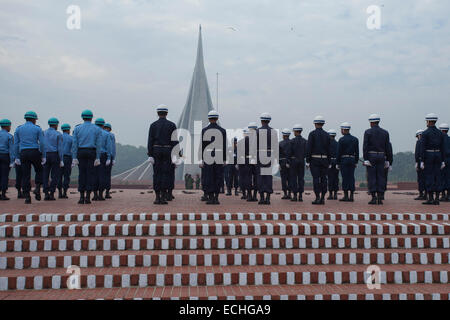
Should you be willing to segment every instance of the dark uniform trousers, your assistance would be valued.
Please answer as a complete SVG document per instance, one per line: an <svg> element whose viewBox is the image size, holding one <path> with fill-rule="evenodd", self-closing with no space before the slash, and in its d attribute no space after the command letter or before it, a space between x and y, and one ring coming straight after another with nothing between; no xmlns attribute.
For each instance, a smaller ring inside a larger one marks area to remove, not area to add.
<svg viewBox="0 0 450 320"><path fill-rule="evenodd" d="M447 157L445 161L446 167L442 170L443 172L443 179L442 184L443 186L443 190L450 190L450 157Z"/></svg>
<svg viewBox="0 0 450 320"><path fill-rule="evenodd" d="M417 170L417 176L418 186L419 192L424 192L426 191L425 184L425 177L424 170L420 169L420 167ZM420 166L420 162L419 165Z"/></svg>
<svg viewBox="0 0 450 320"><path fill-rule="evenodd" d="M247 191L251 189L251 185L250 166L246 164L239 164L239 168L238 172L239 178L238 177L239 182L239 185L242 191Z"/></svg>
<svg viewBox="0 0 450 320"><path fill-rule="evenodd" d="M106 177L105 190L109 190L111 189L111 185L112 167L112 158L111 160L111 164L108 166L106 166Z"/></svg>
<svg viewBox="0 0 450 320"><path fill-rule="evenodd" d="M168 190L174 190L175 186L175 171L176 169L175 164L171 164L170 179L169 187Z"/></svg>
<svg viewBox="0 0 450 320"><path fill-rule="evenodd" d="M238 174L239 173L238 170L234 164L228 164L225 166L225 170L224 172L227 189L231 189L235 188L237 189L239 185Z"/></svg>
<svg viewBox="0 0 450 320"><path fill-rule="evenodd" d="M321 193L325 194L327 191L327 174L329 163L327 159L323 159L313 158L311 159L310 168L313 179L314 191L315 194L319 194Z"/></svg>
<svg viewBox="0 0 450 320"><path fill-rule="evenodd" d="M95 168L95 174L94 191L103 191L106 189L107 183L107 168L106 164L107 158L107 154L103 152L100 156L100 165L96 167Z"/></svg>
<svg viewBox="0 0 450 320"><path fill-rule="evenodd" d="M282 188L283 191L287 191L290 189L289 185L289 168L287 167L288 161L287 159L280 159L280 174L281 178Z"/></svg>
<svg viewBox="0 0 450 320"><path fill-rule="evenodd" d="M8 183L10 167L9 168L10 162L10 158L9 154L0 154L0 190L2 191L6 191L8 187Z"/></svg>
<svg viewBox="0 0 450 320"><path fill-rule="evenodd" d="M381 192L379 193L385 192L386 184L386 173L384 168L386 159L384 153L370 153L369 151L368 159L372 165L367 167L369 192Z"/></svg>
<svg viewBox="0 0 450 320"><path fill-rule="evenodd" d="M43 168L43 188L44 192L49 192L54 193L56 189L59 180L60 174L60 158L57 152L47 152L46 162ZM51 183L49 180L51 174Z"/></svg>
<svg viewBox="0 0 450 320"><path fill-rule="evenodd" d="M58 188L68 189L70 184L70 178L72 170L72 156L66 155L63 156L64 167L60 169L60 177L58 183Z"/></svg>
<svg viewBox="0 0 450 320"><path fill-rule="evenodd" d="M431 152L425 151L425 157L424 161L425 167L424 172L426 179L426 188L427 192L440 192L442 187L441 182L441 171L442 157L440 152Z"/></svg>
<svg viewBox="0 0 450 320"><path fill-rule="evenodd" d="M219 193L224 181L224 165L222 164L217 164L213 163L215 164L205 164L204 166L204 170L203 174L205 177L205 183L206 193Z"/></svg>
<svg viewBox="0 0 450 320"><path fill-rule="evenodd" d="M164 192L168 191L171 185L173 180L172 175L173 170L171 160L171 147L154 146L153 154L155 163L153 167L154 171L153 180L154 178L153 185L155 192Z"/></svg>
<svg viewBox="0 0 450 320"><path fill-rule="evenodd" d="M355 190L355 159L350 157L345 158L344 156L341 161L340 169L342 178L342 189L345 191L349 191L354 192Z"/></svg>
<svg viewBox="0 0 450 320"><path fill-rule="evenodd" d="M26 149L21 151L20 157L22 170L22 184L23 192L29 193L31 189L31 167L33 167L36 173L35 183L41 185L42 183L43 171L43 167L41 163L41 159L42 157L41 152L37 149Z"/></svg>
<svg viewBox="0 0 450 320"><path fill-rule="evenodd" d="M272 194L273 192L273 178L272 174L264 175L260 173L264 173L263 171L269 170L270 172L271 168L271 164L266 165L260 164L257 167L257 188L259 193L267 193Z"/></svg>
<svg viewBox="0 0 450 320"><path fill-rule="evenodd" d="M327 172L328 178L328 191L338 191L339 189L339 170L337 170L335 162L334 164L333 162L331 168L328 168Z"/></svg>
<svg viewBox="0 0 450 320"><path fill-rule="evenodd" d="M250 177L251 189L255 191L259 190L258 189L258 166L256 165L249 165Z"/></svg>
<svg viewBox="0 0 450 320"><path fill-rule="evenodd" d="M96 148L79 148L78 151L77 158L79 162L79 175L78 184L79 182L78 191L83 192L87 191L90 192L94 190L94 188L96 177L96 172L94 164L96 157Z"/></svg>
<svg viewBox="0 0 450 320"><path fill-rule="evenodd" d="M15 167L16 179L15 188L19 190L22 188L22 184L23 176L22 171L23 173L22 167L21 165L17 165L17 163Z"/></svg>
<svg viewBox="0 0 450 320"><path fill-rule="evenodd" d="M289 183L290 187L290 191L296 193L303 193L304 191L304 187L305 179L304 181L305 169L305 164L303 161L299 161L296 159L291 159L290 164L290 170L289 175L290 173Z"/></svg>

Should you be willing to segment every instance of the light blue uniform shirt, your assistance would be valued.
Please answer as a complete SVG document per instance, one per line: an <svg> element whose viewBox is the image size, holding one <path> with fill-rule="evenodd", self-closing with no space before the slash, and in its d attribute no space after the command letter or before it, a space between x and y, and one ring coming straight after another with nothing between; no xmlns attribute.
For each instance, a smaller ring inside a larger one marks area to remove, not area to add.
<svg viewBox="0 0 450 320"><path fill-rule="evenodd" d="M44 134L46 141L46 152L57 152L60 158L61 161L63 157L63 143L62 134L53 128L50 127L50 128L45 131Z"/></svg>
<svg viewBox="0 0 450 320"><path fill-rule="evenodd" d="M41 151L43 158L46 158L46 154L45 139L44 134L41 128L30 121L28 121L23 125L19 126L16 130L14 136L14 151L18 158L22 150L33 149L37 149Z"/></svg>
<svg viewBox="0 0 450 320"><path fill-rule="evenodd" d="M72 155L74 159L77 159L78 148L96 148L96 159L100 159L101 149L101 129L96 125L88 121L83 122L85 123L79 125L75 127L73 134L72 151Z"/></svg>
<svg viewBox="0 0 450 320"><path fill-rule="evenodd" d="M111 132L108 133L111 135L111 142L112 146L111 153L111 160L115 160L116 156L116 144L115 135Z"/></svg>
<svg viewBox="0 0 450 320"><path fill-rule="evenodd" d="M63 156L72 156L72 148L73 138L71 135L67 133L63 133Z"/></svg>
<svg viewBox="0 0 450 320"><path fill-rule="evenodd" d="M9 154L11 164L12 163L13 163L15 159L14 154L14 141L13 137L10 133L3 129L1 130L0 131L0 154Z"/></svg>
<svg viewBox="0 0 450 320"><path fill-rule="evenodd" d="M104 130L102 130L101 133L101 152L102 154L105 153L107 154L107 159L110 160L111 160L112 150L112 141L111 136L108 131Z"/></svg>

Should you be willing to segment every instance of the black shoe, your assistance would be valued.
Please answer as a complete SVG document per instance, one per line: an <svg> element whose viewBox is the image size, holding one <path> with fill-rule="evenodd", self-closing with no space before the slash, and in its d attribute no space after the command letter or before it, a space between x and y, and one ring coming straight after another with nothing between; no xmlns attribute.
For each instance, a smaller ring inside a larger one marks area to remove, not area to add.
<svg viewBox="0 0 450 320"><path fill-rule="evenodd" d="M98 201L105 201L105 198L103 196L103 190L100 190L98 194Z"/></svg>
<svg viewBox="0 0 450 320"><path fill-rule="evenodd" d="M298 198L298 202L303 202L303 200L302 193L299 193Z"/></svg>
<svg viewBox="0 0 450 320"><path fill-rule="evenodd" d="M67 193L67 189L64 189L63 194L63 199L68 199Z"/></svg>
<svg viewBox="0 0 450 320"><path fill-rule="evenodd" d="M385 200L385 195L383 191L382 193L378 193L378 199L381 200Z"/></svg>
<svg viewBox="0 0 450 320"><path fill-rule="evenodd" d="M425 200L426 200L426 198L423 192L420 192L418 198L417 196L414 200L418 201Z"/></svg>
<svg viewBox="0 0 450 320"><path fill-rule="evenodd" d="M44 201L50 201L50 196L49 192L45 192Z"/></svg>
<svg viewBox="0 0 450 320"><path fill-rule="evenodd" d="M58 199L63 199L64 198L62 189L60 187L58 190Z"/></svg>
<svg viewBox="0 0 450 320"><path fill-rule="evenodd" d="M110 190L106 190L105 200L106 199L112 199L112 198L110 194Z"/></svg>
<svg viewBox="0 0 450 320"><path fill-rule="evenodd" d="M316 197L314 201L311 203L314 205L320 205L321 203L321 201L320 194L317 194L316 192Z"/></svg>
<svg viewBox="0 0 450 320"><path fill-rule="evenodd" d="M333 200L337 200L338 198L337 191L334 192Z"/></svg>
<svg viewBox="0 0 450 320"><path fill-rule="evenodd" d="M329 193L329 197L328 195L327 200L333 200L333 193L331 190Z"/></svg>
<svg viewBox="0 0 450 320"><path fill-rule="evenodd" d="M23 199L24 197L22 192L20 188L17 188L18 195L17 193L17 199Z"/></svg>
<svg viewBox="0 0 450 320"><path fill-rule="evenodd" d="M237 196L239 195L238 189L236 187L234 195Z"/></svg>
<svg viewBox="0 0 450 320"><path fill-rule="evenodd" d="M218 199L219 198L219 194L216 193L213 198L214 205L220 205L220 203Z"/></svg>
<svg viewBox="0 0 450 320"><path fill-rule="evenodd" d="M226 197L227 196L231 196L232 194L231 190L229 189L227 189Z"/></svg>
<svg viewBox="0 0 450 320"><path fill-rule="evenodd" d="M433 193L431 191L430 193L429 191L428 196L426 201L421 204L425 205L433 205L434 203Z"/></svg>
<svg viewBox="0 0 450 320"><path fill-rule="evenodd" d="M285 200L291 199L290 198L287 193L287 191L282 191L284 192L284 196L280 199Z"/></svg>
<svg viewBox="0 0 450 320"><path fill-rule="evenodd" d="M207 205L211 205L215 204L214 202L214 198L213 194L209 194L207 195L208 199L206 203Z"/></svg>
<svg viewBox="0 0 450 320"><path fill-rule="evenodd" d="M2 201L6 201L10 200L6 195L6 190L2 191L2 192L0 196L0 200Z"/></svg>
<svg viewBox="0 0 450 320"><path fill-rule="evenodd" d="M354 202L354 193L352 190L350 194L349 202Z"/></svg>
<svg viewBox="0 0 450 320"><path fill-rule="evenodd" d="M94 191L94 195L92 199L92 201L98 201L98 192L96 191Z"/></svg>
<svg viewBox="0 0 450 320"><path fill-rule="evenodd" d="M258 202L257 191L258 190L254 190L253 193L252 201L254 202Z"/></svg>
<svg viewBox="0 0 450 320"><path fill-rule="evenodd" d="M51 201L55 201L56 199L53 192L49 194L50 200Z"/></svg>
<svg viewBox="0 0 450 320"><path fill-rule="evenodd" d="M294 192L292 197L291 200L293 202L297 202L298 201L297 194L298 193Z"/></svg>
<svg viewBox="0 0 450 320"><path fill-rule="evenodd" d="M160 204L163 205L167 205L168 203L167 199L168 195L166 191L162 191L161 193L160 200Z"/></svg>
<svg viewBox="0 0 450 320"><path fill-rule="evenodd" d="M325 199L326 193L323 193L320 199L320 205L324 205L325 203Z"/></svg>
<svg viewBox="0 0 450 320"><path fill-rule="evenodd" d="M156 198L154 202L155 205L160 205L161 203L161 193L159 192L155 192L156 196Z"/></svg>
<svg viewBox="0 0 450 320"><path fill-rule="evenodd" d="M205 192L204 191L202 198L201 196L201 201L207 201L208 199L208 198Z"/></svg>
<svg viewBox="0 0 450 320"><path fill-rule="evenodd" d="M266 205L270 205L271 204L270 199L270 193L267 193L267 195L265 199L265 203Z"/></svg>
<svg viewBox="0 0 450 320"><path fill-rule="evenodd" d="M37 187L38 188L34 191L35 197L35 198L37 201L41 201L41 199L40 186L39 188Z"/></svg>
<svg viewBox="0 0 450 320"><path fill-rule="evenodd" d="M265 204L264 193L260 193L260 199L258 203L260 205L261 205Z"/></svg>
<svg viewBox="0 0 450 320"><path fill-rule="evenodd" d="M438 193L437 191L436 196L433 203L435 205L440 205L439 192Z"/></svg>
<svg viewBox="0 0 450 320"><path fill-rule="evenodd" d="M84 203L87 204L91 204L91 193L89 190L86 194L85 200Z"/></svg>
<svg viewBox="0 0 450 320"><path fill-rule="evenodd" d="M377 200L376 193L374 192L372 193L372 197L371 201L367 204L371 205L375 205L379 202Z"/></svg>
<svg viewBox="0 0 450 320"><path fill-rule="evenodd" d="M349 202L348 193L348 191L344 191L344 197L338 201L346 202Z"/></svg>
<svg viewBox="0 0 450 320"><path fill-rule="evenodd" d="M84 192L80 192L80 198L78 202L78 204L84 204L85 202L85 194Z"/></svg>
<svg viewBox="0 0 450 320"><path fill-rule="evenodd" d="M242 192L241 200L243 200L247 199L246 192L244 189Z"/></svg>
<svg viewBox="0 0 450 320"><path fill-rule="evenodd" d="M25 195L24 196L25 200L25 204L30 204L32 203L31 198L29 194Z"/></svg>

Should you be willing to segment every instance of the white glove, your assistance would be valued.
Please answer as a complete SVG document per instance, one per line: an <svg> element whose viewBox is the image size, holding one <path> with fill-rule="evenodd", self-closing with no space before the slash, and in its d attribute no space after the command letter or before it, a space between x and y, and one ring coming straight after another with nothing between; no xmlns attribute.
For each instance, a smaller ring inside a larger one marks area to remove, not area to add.
<svg viewBox="0 0 450 320"><path fill-rule="evenodd" d="M72 162L72 168L78 165L79 163L78 159L73 159Z"/></svg>
<svg viewBox="0 0 450 320"><path fill-rule="evenodd" d="M286 168L290 169L288 168L290 168L290 164L287 163L286 166Z"/></svg>
<svg viewBox="0 0 450 320"><path fill-rule="evenodd" d="M306 169L309 169L310 167L310 163L306 163Z"/></svg>
<svg viewBox="0 0 450 320"><path fill-rule="evenodd" d="M373 165L369 162L371 161L366 160L365 162L364 160L364 166L370 167Z"/></svg>
<svg viewBox="0 0 450 320"><path fill-rule="evenodd" d="M60 161L60 168L63 168L64 166L64 161Z"/></svg>
<svg viewBox="0 0 450 320"><path fill-rule="evenodd" d="M336 169L339 170L340 170L340 166L338 165L336 165Z"/></svg>
<svg viewBox="0 0 450 320"><path fill-rule="evenodd" d="M116 164L116 160L112 160L112 165L114 166Z"/></svg>
<svg viewBox="0 0 450 320"><path fill-rule="evenodd" d="M329 164L328 169L331 169L332 167L332 165L330 165Z"/></svg>
<svg viewBox="0 0 450 320"><path fill-rule="evenodd" d="M16 167L15 166L15 162L12 162L9 167L12 168Z"/></svg>
<svg viewBox="0 0 450 320"><path fill-rule="evenodd" d="M423 171L425 169L425 165L424 162L421 162L420 167Z"/></svg>
<svg viewBox="0 0 450 320"><path fill-rule="evenodd" d="M155 161L153 157L149 157L148 159L151 164L154 165Z"/></svg>
<svg viewBox="0 0 450 320"><path fill-rule="evenodd" d="M419 169L419 164L417 163L416 162L415 167L416 171L420 170Z"/></svg>
<svg viewBox="0 0 450 320"><path fill-rule="evenodd" d="M100 166L101 162L100 163L100 159L96 159L94 162L94 167L96 167Z"/></svg>
<svg viewBox="0 0 450 320"><path fill-rule="evenodd" d="M181 158L177 160L175 164L177 165L175 166L180 166L183 162L183 161Z"/></svg>
<svg viewBox="0 0 450 320"><path fill-rule="evenodd" d="M174 154L174 156L172 156L172 164L176 164L177 162L177 158Z"/></svg>
<svg viewBox="0 0 450 320"><path fill-rule="evenodd" d="M390 167L390 162L389 161L385 161L385 163L384 168L387 169Z"/></svg>
<svg viewBox="0 0 450 320"><path fill-rule="evenodd" d="M442 162L441 166L441 170L443 170L446 166L445 162Z"/></svg>
<svg viewBox="0 0 450 320"><path fill-rule="evenodd" d="M45 165L46 163L46 158L42 158L41 165Z"/></svg>
<svg viewBox="0 0 450 320"><path fill-rule="evenodd" d="M111 164L111 160L107 160L105 164L107 166L109 166Z"/></svg>
<svg viewBox="0 0 450 320"><path fill-rule="evenodd" d="M250 164L254 165L258 164L257 163L256 159L251 159L250 162Z"/></svg>
<svg viewBox="0 0 450 320"><path fill-rule="evenodd" d="M237 165L235 165L236 170L239 170L239 166Z"/></svg>
<svg viewBox="0 0 450 320"><path fill-rule="evenodd" d="M19 159L15 159L15 164L18 166L22 165L21 164L21 160Z"/></svg>
<svg viewBox="0 0 450 320"><path fill-rule="evenodd" d="M202 160L199 165L200 168L204 168L204 164L203 160Z"/></svg>
<svg viewBox="0 0 450 320"><path fill-rule="evenodd" d="M389 168L389 171L392 171L393 169L391 165Z"/></svg>

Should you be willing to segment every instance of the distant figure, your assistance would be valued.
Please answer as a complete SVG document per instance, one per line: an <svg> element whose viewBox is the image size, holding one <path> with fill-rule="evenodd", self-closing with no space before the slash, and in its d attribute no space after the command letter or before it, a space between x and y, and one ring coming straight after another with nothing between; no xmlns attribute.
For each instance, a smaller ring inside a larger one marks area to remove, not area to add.
<svg viewBox="0 0 450 320"><path fill-rule="evenodd" d="M420 165L423 160L421 157L420 152L422 140L422 134L425 130L418 130L416 133L416 140L417 138L415 149L415 168L417 173L417 177L419 196L413 200L427 200L425 190L425 182L424 171L425 170L421 169Z"/></svg>
<svg viewBox="0 0 450 320"><path fill-rule="evenodd" d="M200 189L201 179L199 175L200 174L196 174L195 179L195 186L196 190L199 190Z"/></svg>
<svg viewBox="0 0 450 320"><path fill-rule="evenodd" d="M235 195L238 195L239 179L238 177L239 171L237 163L237 140L236 136L233 140L233 145L228 148L228 158L229 156L228 162L225 167L225 171L224 171L227 190L226 196L231 196L233 188L235 189Z"/></svg>
<svg viewBox="0 0 450 320"><path fill-rule="evenodd" d="M344 197L339 201L348 202L354 202L355 182L355 170L358 164L359 158L359 143L358 139L350 134L351 125L347 122L341 123L341 132L343 136L340 139L338 143L337 158L337 168L340 170L342 178L342 188L344 192Z"/></svg>
<svg viewBox="0 0 450 320"><path fill-rule="evenodd" d="M449 129L449 125L444 123L440 125L439 129L441 130L444 135L445 139L445 167L442 171L442 186L441 191L442 189L442 195L440 199L440 201L447 202L449 202L450 192L450 138L448 135Z"/></svg>
<svg viewBox="0 0 450 320"><path fill-rule="evenodd" d="M289 139L291 131L286 128L282 130L282 140L279 144L279 154L280 174L283 194L282 200L286 200L291 199L291 192L289 188L289 170L290 166L289 162L291 154L291 144Z"/></svg>
<svg viewBox="0 0 450 320"><path fill-rule="evenodd" d="M331 167L329 168L327 173L328 177L328 186L329 196L326 200L337 200L337 193L339 189L339 170L337 164L337 155L338 143L336 140L336 136L337 134L335 130L332 129L327 131L330 137L330 147L331 161L330 163Z"/></svg>
<svg viewBox="0 0 450 320"><path fill-rule="evenodd" d="M70 134L71 126L68 124L64 124L60 127L63 132L62 138L63 140L63 161L64 165L60 171L60 177L58 183L58 194L59 192L58 198L63 199L68 199L67 193L70 183L70 178L72 171L72 155L71 150L72 148L73 138Z"/></svg>
<svg viewBox="0 0 450 320"><path fill-rule="evenodd" d="M270 170L273 166L272 159L273 152L272 147L272 139L278 139L273 128L268 125L272 119L270 113L264 113L260 115L261 127L256 130L257 151L258 177L257 183L260 196L259 205L270 205L270 198L273 191L273 175L263 171ZM263 154L265 158L269 159L269 163L265 163L261 157Z"/></svg>
<svg viewBox="0 0 450 320"><path fill-rule="evenodd" d="M258 182L258 171L257 158L257 154L252 154L250 151L248 157L249 169L249 183L250 191L247 197L247 202L257 202ZM246 138L246 149L249 150L252 148L249 144L250 141L257 141L257 125L254 121L248 124L248 138ZM252 196L251 190L254 192Z"/></svg>
<svg viewBox="0 0 450 320"><path fill-rule="evenodd" d="M63 138L61 133L57 131L59 123L58 119L54 118L50 118L48 121L49 128L44 132L44 136L46 141L46 148L47 160L43 168L43 189L45 196L43 201L54 201L55 198L54 194L56 190L60 175L60 168L64 167L63 156ZM49 180L51 174L51 184Z"/></svg>
<svg viewBox="0 0 450 320"><path fill-rule="evenodd" d="M296 202L302 202L303 200L304 185L305 183L304 177L305 173L305 164L306 150L307 140L302 137L301 134L303 130L303 126L299 124L296 124L293 129L294 133L294 138L290 141L291 147L291 152L289 164L290 168L290 177L289 181L290 185L290 189L293 193L291 201Z"/></svg>
<svg viewBox="0 0 450 320"><path fill-rule="evenodd" d="M6 196L6 192L8 188L9 173L11 168L14 167L15 160L14 155L14 141L13 136L9 133L11 129L11 121L7 119L2 119L4 120L0 120L0 175L0 192L1 190L0 200L3 201L11 200Z"/></svg>
<svg viewBox="0 0 450 320"><path fill-rule="evenodd" d="M112 199L110 191L111 189L111 184L112 168L116 163L116 139L114 133L110 132L112 131L112 127L110 123L106 123L104 126L104 130L105 130L110 133L111 139L111 163L110 165L106 167L107 174L106 179L106 188L105 199Z"/></svg>

